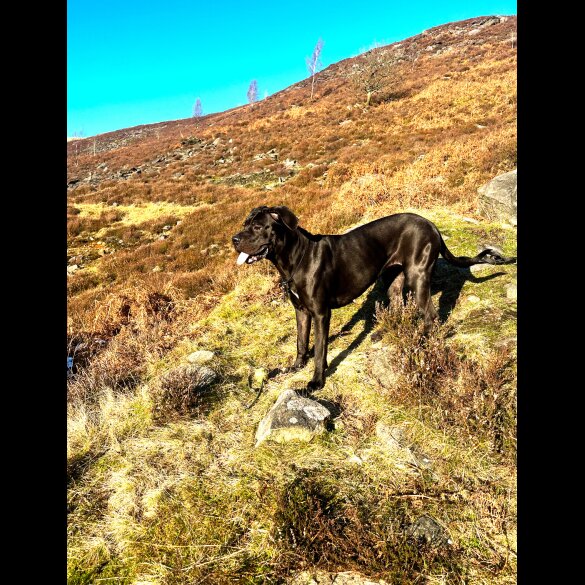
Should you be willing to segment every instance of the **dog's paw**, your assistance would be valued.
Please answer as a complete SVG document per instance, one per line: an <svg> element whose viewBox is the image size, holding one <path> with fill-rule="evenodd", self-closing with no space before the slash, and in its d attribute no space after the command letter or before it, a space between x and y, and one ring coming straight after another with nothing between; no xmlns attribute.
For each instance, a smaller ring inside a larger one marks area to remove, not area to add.
<svg viewBox="0 0 585 585"><path fill-rule="evenodd" d="M307 390L310 391L318 390L324 387L324 380L311 380L307 385Z"/></svg>

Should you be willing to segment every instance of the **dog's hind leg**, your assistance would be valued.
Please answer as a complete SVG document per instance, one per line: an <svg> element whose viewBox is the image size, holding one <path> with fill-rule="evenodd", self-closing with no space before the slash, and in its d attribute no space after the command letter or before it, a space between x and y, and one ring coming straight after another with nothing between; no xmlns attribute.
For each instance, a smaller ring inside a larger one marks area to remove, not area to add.
<svg viewBox="0 0 585 585"><path fill-rule="evenodd" d="M315 353L314 357L315 367L313 378L307 385L307 390L312 391L324 387L325 371L327 367L327 347L331 313L331 309L327 307L322 310L322 312L314 315L315 329Z"/></svg>
<svg viewBox="0 0 585 585"><path fill-rule="evenodd" d="M404 272L402 270L394 279L388 289L387 294L389 302L390 309L395 310L403 306L404 302L403 293L405 278Z"/></svg>

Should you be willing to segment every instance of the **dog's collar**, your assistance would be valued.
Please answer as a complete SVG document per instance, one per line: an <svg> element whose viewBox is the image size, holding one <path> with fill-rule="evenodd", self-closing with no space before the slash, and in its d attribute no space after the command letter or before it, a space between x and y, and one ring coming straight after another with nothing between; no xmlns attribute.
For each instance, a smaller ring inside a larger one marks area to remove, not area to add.
<svg viewBox="0 0 585 585"><path fill-rule="evenodd" d="M310 244L310 240L307 240L307 245L299 262L293 271L288 281L281 277L281 281L280 285L282 289L285 296L289 293L291 293L299 299L298 293L293 290L290 285L293 280L294 274L302 262L308 248Z"/></svg>

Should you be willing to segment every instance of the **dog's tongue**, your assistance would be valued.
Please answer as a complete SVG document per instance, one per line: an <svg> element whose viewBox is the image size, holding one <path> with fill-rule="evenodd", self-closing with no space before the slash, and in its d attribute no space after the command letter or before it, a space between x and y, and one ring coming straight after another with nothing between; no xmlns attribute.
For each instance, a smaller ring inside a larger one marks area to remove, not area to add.
<svg viewBox="0 0 585 585"><path fill-rule="evenodd" d="M243 252L241 252L238 257L237 260L237 265L241 265L242 264L246 261L249 256L249 255Z"/></svg>

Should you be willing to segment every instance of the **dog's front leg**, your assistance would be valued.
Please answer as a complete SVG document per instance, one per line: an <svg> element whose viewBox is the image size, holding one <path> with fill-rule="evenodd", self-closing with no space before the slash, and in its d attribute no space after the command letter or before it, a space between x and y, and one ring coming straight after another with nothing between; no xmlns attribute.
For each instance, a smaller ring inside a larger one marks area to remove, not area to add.
<svg viewBox="0 0 585 585"><path fill-rule="evenodd" d="M315 364L315 369L313 379L308 383L307 388L310 391L319 389L324 386L324 374L327 367L327 348L331 311L328 307L320 313L313 315L315 323L315 354L314 358Z"/></svg>
<svg viewBox="0 0 585 585"><path fill-rule="evenodd" d="M297 328L297 354L296 359L291 369L293 370L297 370L303 367L306 363L308 355L308 349L311 325L312 319L310 313L295 308Z"/></svg>

